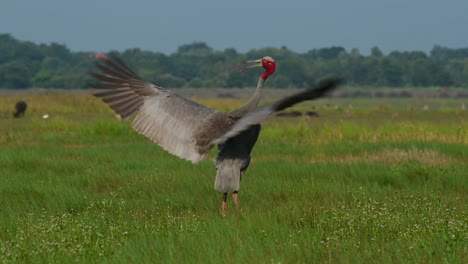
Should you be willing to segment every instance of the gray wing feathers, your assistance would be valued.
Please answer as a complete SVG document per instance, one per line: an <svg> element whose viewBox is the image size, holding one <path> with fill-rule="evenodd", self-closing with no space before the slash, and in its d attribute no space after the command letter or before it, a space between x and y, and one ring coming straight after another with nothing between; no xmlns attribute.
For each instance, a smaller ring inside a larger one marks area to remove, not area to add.
<svg viewBox="0 0 468 264"><path fill-rule="evenodd" d="M105 90L94 94L106 103L123 118L126 118L138 111L137 116L133 122L132 125L135 130L158 144L167 151L177 156L191 161L195 163L205 158L208 148L200 153L200 148L196 148L194 137L197 128L207 116L218 111L203 106L179 96L151 83L144 81L131 70L117 57L112 57L109 59L105 59L95 65L103 74L91 72L89 74L102 83L93 83L87 84L93 88Z"/></svg>
<svg viewBox="0 0 468 264"><path fill-rule="evenodd" d="M248 129L251 125L258 124L265 120L272 114L271 107L272 106L268 106L257 108L251 111L245 116L239 120L232 126L228 132L213 141L213 144L221 144L225 142L229 139Z"/></svg>
<svg viewBox="0 0 468 264"><path fill-rule="evenodd" d="M144 103L132 124L132 126L136 131L157 143L164 149L170 153L196 163L204 159L207 153L199 153L193 136L198 126L207 116L215 111L173 94L167 93L162 93L156 96L151 96L145 99Z"/></svg>

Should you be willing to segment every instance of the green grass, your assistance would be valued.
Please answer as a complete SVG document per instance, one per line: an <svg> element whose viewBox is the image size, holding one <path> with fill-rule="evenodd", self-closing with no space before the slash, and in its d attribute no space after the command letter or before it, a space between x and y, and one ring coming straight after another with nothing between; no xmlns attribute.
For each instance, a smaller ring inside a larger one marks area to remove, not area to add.
<svg viewBox="0 0 468 264"><path fill-rule="evenodd" d="M236 213L230 200L228 215L220 215L221 195L213 190L215 170L210 159L195 165L172 156L132 130L129 121L118 121L104 105L88 95L54 95L29 95L30 107L25 118L16 120L6 117L0 119L0 262L11 263L155 263L390 263L466 263L468 259L468 198L468 114L459 108L462 100L429 100L429 110L409 106L421 104L420 100L335 99L303 104L294 108L303 111L316 107L320 118L272 118L263 126L261 136L254 150L252 163L243 180L240 195L241 211ZM230 109L240 102L209 99L201 102ZM3 113L18 97L0 97L0 109ZM44 120L39 117L47 112L51 118Z"/></svg>

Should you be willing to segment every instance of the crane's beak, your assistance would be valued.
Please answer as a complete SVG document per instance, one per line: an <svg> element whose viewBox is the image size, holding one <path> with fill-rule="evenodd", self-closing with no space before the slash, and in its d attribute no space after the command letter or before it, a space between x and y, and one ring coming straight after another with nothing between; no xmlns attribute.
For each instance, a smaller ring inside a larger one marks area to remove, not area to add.
<svg viewBox="0 0 468 264"><path fill-rule="evenodd" d="M255 60L250 60L243 63L249 66L247 66L245 67L240 70L242 72L248 69L255 68L263 67L262 64L262 59L259 59ZM249 63L250 65L248 65Z"/></svg>

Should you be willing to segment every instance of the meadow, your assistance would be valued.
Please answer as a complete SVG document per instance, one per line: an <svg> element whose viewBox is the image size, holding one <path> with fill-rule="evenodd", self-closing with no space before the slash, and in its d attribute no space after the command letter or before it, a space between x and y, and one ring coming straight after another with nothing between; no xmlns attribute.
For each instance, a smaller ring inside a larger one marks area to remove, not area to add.
<svg viewBox="0 0 468 264"><path fill-rule="evenodd" d="M196 165L174 157L131 129L129 120L120 121L102 102L86 93L67 94L61 93L40 94L24 93L0 96L0 113L8 112L0 118L0 263L342 263L468 263L468 110L463 109L467 99L384 99L333 98L304 103L292 109L299 111L318 111L319 117L272 118L265 123L253 153L251 166L244 177L239 195L241 211L236 211L230 199L228 215L221 215L221 194L213 190L215 170L212 160L216 153L212 152L209 159ZM242 104L242 100L193 97L198 102L226 112ZM18 99L26 99L28 106L25 118L13 119L9 113ZM49 119L40 118L48 113Z"/></svg>

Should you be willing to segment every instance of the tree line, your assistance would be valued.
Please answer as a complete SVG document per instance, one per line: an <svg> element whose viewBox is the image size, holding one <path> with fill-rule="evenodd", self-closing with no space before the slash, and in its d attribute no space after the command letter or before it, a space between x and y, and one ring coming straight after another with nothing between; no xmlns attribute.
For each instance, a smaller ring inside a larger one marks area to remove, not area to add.
<svg viewBox="0 0 468 264"><path fill-rule="evenodd" d="M240 62L265 56L271 56L278 62L277 73L269 80L268 87L281 88L310 88L317 80L330 75L340 76L346 80L347 85L358 87L427 87L435 86L444 87L468 87L468 48L452 49L440 46L434 46L428 55L421 51L394 51L384 55L378 47L374 47L369 55L361 55L358 49L347 50L342 47L330 47L310 50L304 53L297 53L285 47L253 49L245 53L240 53L231 47L221 51L215 50L203 42L195 42L178 47L177 51L171 54L143 50L136 48L123 51L109 51L124 60L144 79L164 87L176 88L183 87L199 88L222 87L232 88L252 86L256 85L259 72L252 71L240 72ZM18 40L9 34L0 34L0 88L21 89L33 87L70 89L87 88L87 83L93 80L86 73L94 69L95 52L72 52L64 45L55 43L47 44L36 44L32 42Z"/></svg>

